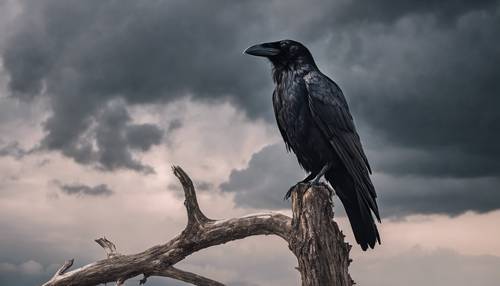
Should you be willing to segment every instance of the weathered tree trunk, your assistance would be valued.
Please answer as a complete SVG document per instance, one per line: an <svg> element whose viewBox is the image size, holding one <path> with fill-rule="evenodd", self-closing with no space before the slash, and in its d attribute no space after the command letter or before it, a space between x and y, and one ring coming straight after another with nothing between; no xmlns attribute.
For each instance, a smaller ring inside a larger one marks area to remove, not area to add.
<svg viewBox="0 0 500 286"><path fill-rule="evenodd" d="M349 286L353 284L348 272L350 246L344 242L344 236L334 221L330 189L325 184L312 186L301 184L295 186L292 195L292 204L293 218L274 212L255 214L233 219L213 220L206 217L199 207L194 187L190 178L180 167L173 167L174 173L183 186L188 220L187 226L182 233L164 244L156 246L136 254L126 255L118 253L114 244L106 238L100 238L95 241L107 252L107 258L68 272L74 261L69 259L64 264L44 286L87 286L116 281L116 285L122 285L126 280L138 275L143 274L140 284L145 284L148 276L164 276L201 286L224 286L220 282L178 269L172 266L198 250L255 235L276 235L288 242L290 248L297 258L303 286Z"/></svg>
<svg viewBox="0 0 500 286"><path fill-rule="evenodd" d="M289 244L290 250L297 256L303 286L322 286L326 285L345 286L351 286L353 283L348 272L348 267L350 263L349 254L351 246L344 242L344 236L333 219L333 206L331 198L331 190L325 185L321 185L309 187L307 184L299 184L294 187L292 195L292 209L293 213L292 224L292 230L290 236Z"/></svg>

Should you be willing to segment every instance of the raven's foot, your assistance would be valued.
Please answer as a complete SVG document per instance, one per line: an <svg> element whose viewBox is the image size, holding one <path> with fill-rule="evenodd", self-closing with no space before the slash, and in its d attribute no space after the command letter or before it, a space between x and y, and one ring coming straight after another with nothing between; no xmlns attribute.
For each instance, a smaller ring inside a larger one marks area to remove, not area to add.
<svg viewBox="0 0 500 286"><path fill-rule="evenodd" d="M316 172L311 172L308 176L301 181L296 184L311 182L309 181L313 180L316 177L318 173Z"/></svg>
<svg viewBox="0 0 500 286"><path fill-rule="evenodd" d="M290 188L286 193L284 197L284 200L288 200L291 196L293 192L294 192L298 185L304 185L308 188L312 187L313 186L318 186L322 184L318 181L320 180L313 180L309 181L305 181L307 182L301 181L291 187Z"/></svg>

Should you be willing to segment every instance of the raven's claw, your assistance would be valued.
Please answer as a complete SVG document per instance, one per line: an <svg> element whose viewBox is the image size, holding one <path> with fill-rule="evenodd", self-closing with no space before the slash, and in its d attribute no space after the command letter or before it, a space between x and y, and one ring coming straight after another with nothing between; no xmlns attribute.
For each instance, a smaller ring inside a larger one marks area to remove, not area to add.
<svg viewBox="0 0 500 286"><path fill-rule="evenodd" d="M291 197L291 195L295 188L295 186L292 186L286 193L283 199L286 201L287 200Z"/></svg>
<svg viewBox="0 0 500 286"><path fill-rule="evenodd" d="M315 180L311 180L311 181L304 182L304 181L299 182L295 185L291 187L290 188L287 192L284 197L284 200L288 200L291 196L293 192L298 185L306 185L307 187L308 188L312 186L322 185L321 184L321 183Z"/></svg>

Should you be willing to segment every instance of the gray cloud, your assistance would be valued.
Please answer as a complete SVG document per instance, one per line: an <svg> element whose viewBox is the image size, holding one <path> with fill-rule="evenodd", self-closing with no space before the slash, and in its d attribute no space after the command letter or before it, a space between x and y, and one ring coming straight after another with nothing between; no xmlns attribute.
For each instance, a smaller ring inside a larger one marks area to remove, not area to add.
<svg viewBox="0 0 500 286"><path fill-rule="evenodd" d="M144 165L133 158L129 148L138 150L147 151L154 145L159 144L163 135L161 129L155 125L151 124L130 124L130 117L123 103L118 102L114 105L112 101L98 116L96 121L100 122L96 129L95 134L96 142L98 149L97 155L99 158L98 160L103 168L112 170L117 168L124 167L148 173L154 172L152 168Z"/></svg>
<svg viewBox="0 0 500 286"><path fill-rule="evenodd" d="M210 190L214 187L212 183L204 181L198 181L200 182L195 182L196 188L198 190L202 191L206 191Z"/></svg>
<svg viewBox="0 0 500 286"><path fill-rule="evenodd" d="M326 13L335 13L337 17L331 17L330 23L353 23L366 21L375 22L390 23L408 15L423 14L427 14L434 15L443 23L451 24L460 16L471 11L485 9L489 9L495 5L496 1L489 0L473 1L460 0L460 1L447 0L443 1L435 1L431 0L421 1L408 0L393 2L384 0L372 1L361 0L357 1L342 2L334 9L330 9L322 10ZM327 19L326 15L322 15L321 19Z"/></svg>
<svg viewBox="0 0 500 286"><path fill-rule="evenodd" d="M246 110L253 117L270 112L269 108L263 110L257 87L266 85L262 77L239 77L233 72L243 66L253 68L257 66L256 62L242 56L241 52L248 43L240 39L244 25L233 25L235 21L250 22L262 17L259 10L249 9L250 4L220 1L216 4L198 1L199 9L192 9L193 4L182 1L139 3L132 1L117 3L109 1L48 1L24 2L24 9L16 23L17 28L6 41L2 52L5 68L10 77L9 88L13 96L25 100L40 96L48 97L51 103L52 115L43 125L46 132L42 147L51 150L57 150L83 164L88 164L96 161L106 169L127 168L141 171L148 170L138 162L130 159L128 148L143 151L153 144L138 135L155 132L157 127L150 125L135 126L130 131L128 144L115 146L121 151L111 153L108 148L100 154L104 161L89 157L92 138L83 138L93 124L100 126L106 118L99 117L100 106L118 97L125 99L130 104L169 102L183 96L191 96L195 99L210 101L229 100ZM115 155L125 155L124 159L118 159ZM121 120L128 120L126 115Z"/></svg>
<svg viewBox="0 0 500 286"><path fill-rule="evenodd" d="M168 131L173 131L182 127L183 125L182 121L179 119L174 119L169 123L168 128L167 132Z"/></svg>
<svg viewBox="0 0 500 286"><path fill-rule="evenodd" d="M411 17L393 26L361 32L357 36L361 50L354 55L358 60L348 64L351 68L353 77L346 86L350 92L354 110L359 119L385 141L385 146L400 146L420 153L418 157L409 154L402 156L411 160L402 159L390 169L381 164L382 171L420 174L429 176L476 177L496 175L500 174L500 164L492 159L500 155L497 146L500 138L495 130L500 130L500 116L495 107L499 105L500 84L496 78L497 64L500 60L499 42L495 42L500 36L498 29L493 28L500 24L498 9L489 12L485 11L470 13L459 18L455 26L441 28L432 23L433 18ZM355 72L357 80L353 81Z"/></svg>
<svg viewBox="0 0 500 286"><path fill-rule="evenodd" d="M168 103L185 96L206 102L230 101L251 118L263 118L273 123L270 96L272 89L269 68L261 61L241 55L241 51L251 43L282 38L302 39L315 54L320 66L341 85L349 101L372 165L377 173L391 174L392 182L381 184L381 200L386 200L387 215L404 213L403 208L412 212L444 212L455 214L467 210L486 211L498 207L469 196L465 187L479 186L485 197L492 198L496 196L500 171L498 142L500 126L499 100L500 86L496 72L500 60L499 9L498 1L405 1L396 4L388 1L353 1L342 3L319 1L307 5L299 1L252 2L236 3L230 1L196 2L197 9L192 9L193 3L178 1L149 3L92 1L47 1L25 2L23 13L17 19L14 31L1 47L5 69L10 77L9 90L15 98L26 100L40 96L49 97L52 114L43 124L45 135L41 142L41 149L58 150L82 164L89 164L103 170L130 169L149 174L154 170L138 160L133 152L144 152L161 142L163 131L154 124L133 124L126 105L159 104ZM266 160L276 146L255 155L247 170L235 170L222 190L235 192L237 203L248 206L274 207L287 206L280 198L290 183L303 177L295 162ZM398 182L403 179L424 185L422 189L439 192L431 203L423 199L435 193L411 191L413 197L423 205L405 208L396 206L405 202L397 195L384 195L384 189L407 189ZM183 125L174 120L166 133ZM9 154L19 154L20 149L10 147ZM428 184L421 177L437 178ZM264 174L274 174L268 179L262 179ZM303 17L292 17L299 10ZM280 190L270 194L269 189Z"/></svg>
<svg viewBox="0 0 500 286"><path fill-rule="evenodd" d="M70 129L72 125L67 125L62 122L50 119L47 124L53 123L59 126L52 130L52 132L42 140L41 147L53 150L61 149L64 154L83 164L91 164L102 170L112 170L126 168L149 174L154 172L153 168L143 164L133 157L132 150L147 151L154 145L160 144L164 132L157 126L153 124L135 124L131 123L131 118L126 108L125 103L120 100L112 100L98 110L93 120L87 120L84 133L74 135L79 136L73 141L68 141L66 136L67 132L74 132L74 130L66 130L66 128Z"/></svg>
<svg viewBox="0 0 500 286"><path fill-rule="evenodd" d="M146 151L150 149L154 145L158 144L161 140L163 135L161 130L156 125L150 124L140 124L136 125L131 125L127 127L125 135L129 145L132 148L141 150Z"/></svg>
<svg viewBox="0 0 500 286"><path fill-rule="evenodd" d="M498 163L493 156L486 156L489 154L476 154L455 148L432 149L410 148L401 148L388 145L388 147L377 148L369 152L369 156L376 166L375 170L390 174L400 176L416 174L420 176L430 177L457 178L457 179L464 178L498 177Z"/></svg>
<svg viewBox="0 0 500 286"><path fill-rule="evenodd" d="M82 184L73 184L67 185L65 184L60 186L61 191L66 194L70 195L87 196L109 196L113 194L113 191L105 184L101 184L94 186L93 187Z"/></svg>
<svg viewBox="0 0 500 286"><path fill-rule="evenodd" d="M282 200L285 194L291 186L305 177L304 173L295 161L294 155L286 153L284 144L274 144L266 147L253 155L248 164L247 168L240 170L233 170L230 175L229 180L219 186L223 192L235 192L235 201L238 205L246 207L262 208L283 209L289 207L289 202Z"/></svg>
<svg viewBox="0 0 500 286"><path fill-rule="evenodd" d="M97 162L106 169L127 168L143 171L148 169L130 156L130 150L145 151L152 143L138 135L153 132L153 125L135 126L128 140L120 140L117 153L104 152L105 161L88 157L91 138L83 138L92 126L104 124L99 116L100 107L119 97L128 104L167 103L184 96L208 102L230 101L252 118L272 119L270 102L271 80L261 61L241 55L241 51L251 43L288 37L303 40L313 50L320 65L333 64L325 68L342 86L353 108L353 112L361 127L369 128L388 145L416 149L427 153L427 160L421 161L413 167L402 162L394 168L379 167L385 171L402 170L406 173L454 176L481 176L499 174L500 164L490 159L498 156L496 129L500 129L497 111L499 87L496 70L500 56L498 38L498 1L404 1L396 3L385 1L351 1L347 2L317 1L307 5L302 1L244 2L223 1L190 3L182 1L139 3L135 1L64 1L46 0L24 3L24 9L2 51L5 68L10 77L9 89L14 96L25 100L42 95L50 98L52 115L43 125L46 132L43 147L52 150L57 150L81 163ZM114 156L124 155L123 163ZM470 168L457 168L458 162ZM302 13L300 18L290 16Z"/></svg>
<svg viewBox="0 0 500 286"><path fill-rule="evenodd" d="M210 182L206 181L202 181L196 180L194 182L195 189L196 187L197 192L212 191L214 188L214 184ZM171 183L167 185L167 189L173 191L175 195L179 197L184 198L183 190L181 185L180 184L176 182L177 183Z"/></svg>
<svg viewBox="0 0 500 286"><path fill-rule="evenodd" d="M500 276L497 270L500 266L500 258L496 256L484 255L464 255L451 250L443 249L438 249L434 251L427 251L416 247L405 252L385 257L360 256L355 258L350 268L351 275L358 284L378 286L406 285L410 286L426 284L433 285L451 285L455 286L476 285L487 286L496 284ZM0 263L0 284L5 285L38 285L48 280L56 269L56 264L46 268L37 262L32 260L16 264L5 262ZM268 257L254 257L257 261L248 265L248 261L243 262L235 257L231 264L235 271L242 271L242 275L249 276L247 267L251 266L250 273L265 273L267 279L258 279L266 281L272 281L278 272L283 275L280 282L295 283L296 279L291 271L293 264L293 257L288 261L279 263L275 260ZM147 282L154 286L167 285L187 285L175 280L156 277L150 277ZM262 283L233 281L226 285L269 285ZM128 283L138 282L140 277L131 279ZM207 274L210 278L219 279L213 275ZM224 263L218 263L218 267L224 267ZM282 263L291 269L282 268Z"/></svg>
<svg viewBox="0 0 500 286"><path fill-rule="evenodd" d="M53 264L51 265L45 266L34 260L30 260L19 264L15 264L8 262L0 262L0 281L1 285L17 286L26 285L40 285L48 281L54 274L57 269L60 265ZM149 277L147 283L152 286L162 286L164 285L177 286L190 285L173 279L157 277ZM143 277L136 277L127 281L131 284L136 283L138 286L139 280Z"/></svg>
<svg viewBox="0 0 500 286"><path fill-rule="evenodd" d="M443 249L438 249L434 251L427 251L415 246L415 248L395 256L371 258L367 256L355 259L351 266L351 274L354 280L360 285L371 285L375 286L390 285L451 285L455 286L478 285L486 286L495 285L500 277L498 270L500 266L500 258L496 256L482 255L463 255L451 250Z"/></svg>
<svg viewBox="0 0 500 286"><path fill-rule="evenodd" d="M372 176L379 196L378 200L382 217L400 217L413 214L438 214L458 215L470 210L482 213L500 208L500 193L498 189L500 185L500 178L496 177L464 178L431 178L416 176L389 175L379 173ZM299 168L294 156L286 153L283 144L274 144L266 147L253 155L247 167L241 170L233 170L227 182L221 184L222 191L235 193L235 201L239 206L246 207L269 209L281 209L289 207L288 203L282 200L283 195L291 185L303 178L304 174ZM337 207L337 215L344 215L342 207ZM335 205L340 206L339 200Z"/></svg>
<svg viewBox="0 0 500 286"><path fill-rule="evenodd" d="M32 152L29 150L24 149L17 141L16 141L5 144L1 145L0 146L0 157L3 156L11 156L17 159L19 159ZM2 143L1 140L0 143Z"/></svg>
<svg viewBox="0 0 500 286"><path fill-rule="evenodd" d="M34 260L30 260L17 264L6 262L0 262L0 283L3 285L35 285L42 281L43 278L47 275L46 270L40 263Z"/></svg>
<svg viewBox="0 0 500 286"><path fill-rule="evenodd" d="M468 178L427 178L408 176L398 177L377 175L374 179L379 195L380 208L383 216L395 216L399 217L412 214L446 214L454 216L458 215L470 210L480 213L491 211L500 208L500 192L497 190L500 185L500 178L496 177Z"/></svg>

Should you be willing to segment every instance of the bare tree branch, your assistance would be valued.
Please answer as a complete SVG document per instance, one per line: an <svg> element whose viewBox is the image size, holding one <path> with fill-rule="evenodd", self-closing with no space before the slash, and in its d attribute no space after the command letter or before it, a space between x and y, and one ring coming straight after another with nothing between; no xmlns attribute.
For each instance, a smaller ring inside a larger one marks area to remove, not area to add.
<svg viewBox="0 0 500 286"><path fill-rule="evenodd" d="M116 252L116 248L114 244L115 243L113 243L104 237L102 238L96 239L95 242L99 244L102 248L103 247L106 253L108 258L111 258L117 255L121 255L120 254Z"/></svg>
<svg viewBox="0 0 500 286"><path fill-rule="evenodd" d="M65 273L67 269L68 269L73 265L74 259L72 259L65 261L65 262L56 272L49 282L50 282L57 279L57 278Z"/></svg>
<svg viewBox="0 0 500 286"><path fill-rule="evenodd" d="M172 170L183 186L188 220L186 228L177 236L165 244L152 247L140 253L129 255L118 254L114 243L103 237L95 240L106 251L107 258L67 272L74 260L67 261L44 286L87 286L116 281L116 285L122 285L128 279L143 274L140 284L145 284L149 276L164 276L197 285L210 286L224 286L219 282L172 267L189 255L202 249L251 236L275 234L287 241L290 249L298 259L298 269L301 274L303 286L320 286L324 285L343 286L352 286L353 282L348 272L348 267L351 261L349 257L350 245L344 242L344 236L333 219L332 191L326 184L298 184L291 189L293 219L282 214L270 212L223 220L211 220L204 215L198 204L194 187L190 177L179 167L174 166Z"/></svg>
<svg viewBox="0 0 500 286"><path fill-rule="evenodd" d="M195 285L214 286L224 286L224 284L204 277L196 274L178 269L173 266L158 272L152 274L152 276L160 276L167 277L175 279Z"/></svg>
<svg viewBox="0 0 500 286"><path fill-rule="evenodd" d="M173 167L174 173L180 181L184 189L185 197L185 204L188 215L188 224L183 232L165 244L152 247L140 253L129 255L121 255L117 253L115 245L110 241L104 238L97 239L96 242L104 248L109 258L92 263L71 271L65 272L73 263L65 263L52 279L47 282L42 286L65 286L94 285L116 281L117 285L121 285L127 279L143 274L147 277L153 275L170 277L198 285L224 285L207 278L173 268L172 266L194 252L213 246L255 235L264 235L275 234L288 241L291 230L291 218L279 213L270 212L223 220L210 220L201 211L198 204L194 187L190 177L179 167Z"/></svg>
<svg viewBox="0 0 500 286"><path fill-rule="evenodd" d="M182 184L185 196L185 200L184 204L186 208L188 217L188 224L187 229L194 225L197 226L202 225L210 221L202 212L199 207L194 186L191 179L189 177L184 171L183 169L178 166L173 166L172 169L174 174Z"/></svg>

